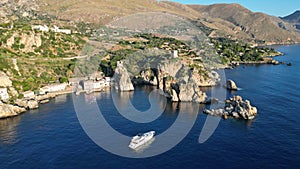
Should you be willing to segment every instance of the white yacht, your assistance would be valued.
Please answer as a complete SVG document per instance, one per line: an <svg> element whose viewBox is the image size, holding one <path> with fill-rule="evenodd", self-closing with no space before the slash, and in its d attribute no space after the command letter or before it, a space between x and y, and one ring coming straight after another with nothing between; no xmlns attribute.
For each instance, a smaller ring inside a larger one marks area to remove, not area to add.
<svg viewBox="0 0 300 169"><path fill-rule="evenodd" d="M139 134L135 136L131 139L131 141L129 145L129 148L134 149L135 149L140 146L143 145L153 138L155 134L155 131L151 131L147 132L143 134Z"/></svg>

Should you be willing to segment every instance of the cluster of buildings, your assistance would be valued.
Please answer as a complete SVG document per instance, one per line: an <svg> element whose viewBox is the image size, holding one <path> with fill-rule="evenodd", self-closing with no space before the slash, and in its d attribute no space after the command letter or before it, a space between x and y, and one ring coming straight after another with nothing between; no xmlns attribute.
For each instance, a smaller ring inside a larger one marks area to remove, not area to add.
<svg viewBox="0 0 300 169"><path fill-rule="evenodd" d="M63 83L48 85L43 87L39 89L39 95L44 95L48 93L55 93L68 91L73 92L72 88L73 90L77 87L83 91L88 92L96 91L101 90L106 87L110 86L112 79L113 78L107 77L104 78L96 80L87 80L87 78L70 78L68 83ZM32 91L27 91L22 93L24 98L31 99L35 98L33 97L37 94ZM6 88L2 88L4 89L0 89L0 97L3 99L8 99L9 96L8 96Z"/></svg>
<svg viewBox="0 0 300 169"><path fill-rule="evenodd" d="M44 32L49 32L50 30L57 33L71 34L72 32L71 30L67 29L61 29L55 25L51 28L50 28L46 25L33 25L32 28L34 30L38 30Z"/></svg>
<svg viewBox="0 0 300 169"><path fill-rule="evenodd" d="M52 93L63 92L69 89L72 93L72 89L76 87L79 87L83 91L88 92L99 91L106 87L111 86L109 85L113 82L113 78L107 77L104 78L91 80L87 80L87 78L71 78L68 83L63 83L48 85L41 88L40 89L38 94L40 95L44 95L48 93ZM9 96L7 88L0 88L0 100L8 100ZM22 93L23 97L27 99L34 99L36 95L37 94L33 91L27 91Z"/></svg>

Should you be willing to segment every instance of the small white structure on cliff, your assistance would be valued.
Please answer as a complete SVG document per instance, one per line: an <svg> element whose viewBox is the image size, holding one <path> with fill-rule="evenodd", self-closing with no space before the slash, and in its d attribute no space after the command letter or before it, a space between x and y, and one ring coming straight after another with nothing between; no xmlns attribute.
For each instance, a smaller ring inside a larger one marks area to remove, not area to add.
<svg viewBox="0 0 300 169"><path fill-rule="evenodd" d="M26 98L33 98L35 95L33 91L27 91L22 93L25 99Z"/></svg>
<svg viewBox="0 0 300 169"><path fill-rule="evenodd" d="M9 94L8 96L7 88L0 88L0 100L5 100L9 99Z"/></svg>
<svg viewBox="0 0 300 169"><path fill-rule="evenodd" d="M49 32L49 27L45 25L33 25L32 28L34 30L38 30L44 32Z"/></svg>
<svg viewBox="0 0 300 169"><path fill-rule="evenodd" d="M173 50L172 53L172 58L178 58L178 51L177 50Z"/></svg>
<svg viewBox="0 0 300 169"><path fill-rule="evenodd" d="M61 29L55 25L54 25L52 29L51 27L51 31L58 33L60 33L71 34L71 30L67 29Z"/></svg>

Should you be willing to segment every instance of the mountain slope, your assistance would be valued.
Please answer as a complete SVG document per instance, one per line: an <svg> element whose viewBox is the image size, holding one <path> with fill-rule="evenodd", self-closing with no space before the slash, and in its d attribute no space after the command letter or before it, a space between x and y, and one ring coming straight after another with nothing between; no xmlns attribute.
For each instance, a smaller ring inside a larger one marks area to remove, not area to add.
<svg viewBox="0 0 300 169"><path fill-rule="evenodd" d="M39 5L40 3L41 10L53 15L57 16L63 19L96 23L106 24L120 17L136 13L143 12L151 12L156 11L167 12L178 15L183 16L190 18L196 18L199 14L195 11L187 6L178 3L158 2L155 0L92 0L63 0L65 1L57 0L38 0Z"/></svg>
<svg viewBox="0 0 300 169"><path fill-rule="evenodd" d="M254 13L238 4L218 4L206 6L202 5L186 5L174 2L150 0L63 0L37 0L33 1L25 0L18 0L17 4L26 6L33 7L40 13L45 16L49 15L58 20L63 20L69 23L79 23L79 22L95 24L96 26L110 23L122 17L134 14L146 12L160 12L174 14L195 22L205 33L211 37L225 37L231 39L243 40L248 42L266 44L284 44L300 42L300 35L293 24L285 22L279 18L261 13ZM9 4L12 9L15 7L17 2L5 0L2 2ZM9 9L6 4L4 9Z"/></svg>
<svg viewBox="0 0 300 169"><path fill-rule="evenodd" d="M285 17L280 18L286 21L292 23L299 23L300 25L300 10L297 11L292 14Z"/></svg>
<svg viewBox="0 0 300 169"><path fill-rule="evenodd" d="M246 34L247 36L243 38L254 39L262 41L268 41L272 43L284 42L282 43L299 42L299 35L294 31L296 31L291 24L287 23L276 17L267 15L262 13L254 13L238 4L217 4L213 5L206 6L198 5L189 5L190 7L199 12L202 17L206 17L217 18L224 20L236 26L232 28L236 34L231 34L232 36L236 36L240 38L239 34L243 33L242 38Z"/></svg>
<svg viewBox="0 0 300 169"><path fill-rule="evenodd" d="M297 11L292 14L285 17L282 17L281 19L294 25L295 25L295 26L299 31L300 29L300 10Z"/></svg>

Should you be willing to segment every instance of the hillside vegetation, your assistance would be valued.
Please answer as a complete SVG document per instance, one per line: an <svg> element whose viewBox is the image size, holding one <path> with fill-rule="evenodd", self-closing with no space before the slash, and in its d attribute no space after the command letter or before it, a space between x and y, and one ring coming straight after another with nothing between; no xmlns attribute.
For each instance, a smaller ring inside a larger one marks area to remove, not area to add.
<svg viewBox="0 0 300 169"><path fill-rule="evenodd" d="M208 76L202 66L202 62L206 62L203 52L216 54L216 50L220 55L224 64L233 61L259 60L275 51L254 47L247 43L258 43L262 45L277 43L292 43L298 41L299 36L292 26L278 18L260 13L254 13L237 4L223 4L207 6L195 5L185 5L171 2L150 0L128 0L124 1L118 0L111 1L103 0L87 0L83 1L67 0L62 1L56 0L38 0L34 1L26 0L13 1L5 0L0 2L0 15L1 19L0 26L0 71L4 72L12 79L14 87L19 91L36 90L43 85L65 81L74 75L74 69L77 59L72 58L81 55L89 55L89 61L97 65L101 64L101 69L106 75L111 76L116 66L116 62L125 58L137 51L153 48L169 51L178 50L179 56L190 68L198 71L199 75ZM120 26L125 25L133 30L142 29L149 31L158 28L161 34L171 35L168 38L152 34L146 34L134 32L115 32L112 28L100 29L101 25ZM55 24L59 27L72 30L72 34L67 34L50 31L41 31L32 29L32 25L46 25L51 29ZM184 32L203 36L196 41L211 43L215 48L211 51L205 46L190 47L186 39L192 42L194 37L189 34L180 34ZM81 72L90 72L99 69L88 67L83 62ZM111 35L119 33L120 39L112 39L108 36L101 35ZM144 41L126 39L126 38L143 39ZM95 45L85 45L86 40ZM181 21L181 23L173 22L172 18ZM197 55L197 47L201 52ZM190 23L189 28L183 27ZM134 17L140 17L139 22ZM221 42L217 39L227 39ZM169 26L161 26L162 23Z"/></svg>
<svg viewBox="0 0 300 169"><path fill-rule="evenodd" d="M293 26L292 24L285 22L279 18L261 13L254 13L243 7L237 4L221 4L205 6L201 5L185 5L177 3L165 1L145 0L142 1L138 0L116 0L112 1L100 0L89 0L83 1L67 0L63 1L55 0L50 1L44 0L38 0L41 11L57 17L61 19L79 22L83 21L100 25L105 25L121 17L143 12L162 12L174 14L188 19L194 21L200 22L199 24L207 27L212 30L208 35L215 38L220 37L224 37L232 39L243 39L248 42L262 44L274 44L279 43L284 44L300 42L299 34Z"/></svg>

